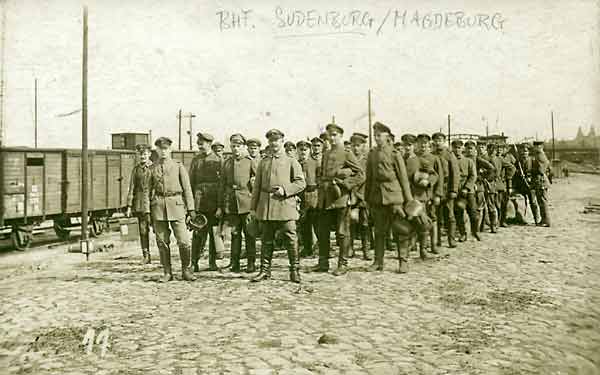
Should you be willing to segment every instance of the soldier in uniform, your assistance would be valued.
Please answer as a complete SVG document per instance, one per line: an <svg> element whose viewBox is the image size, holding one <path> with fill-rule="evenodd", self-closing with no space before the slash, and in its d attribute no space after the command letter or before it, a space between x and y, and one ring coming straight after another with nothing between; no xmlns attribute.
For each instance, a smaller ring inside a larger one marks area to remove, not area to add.
<svg viewBox="0 0 600 375"><path fill-rule="evenodd" d="M511 154L508 154L506 150L506 145L502 144L496 146L496 151L493 156L492 161L497 170L496 179L496 188L497 194L496 207L498 214L500 227L506 227L506 220L507 208L509 197L512 191L512 179L515 173L516 169L514 165L514 159Z"/></svg>
<svg viewBox="0 0 600 375"><path fill-rule="evenodd" d="M463 242L467 240L466 227L464 214L466 208L468 214L471 228L471 235L479 241L481 240L478 231L478 222L479 222L476 198L476 190L477 170L475 162L472 158L467 157L463 152L464 143L460 140L456 140L452 142L452 151L457 159L460 172L459 187L459 199L465 202L465 207L455 204L455 211L459 234L459 242ZM475 148L475 143L467 140L468 147Z"/></svg>
<svg viewBox="0 0 600 375"><path fill-rule="evenodd" d="M363 183L355 188L351 193L351 202L352 210L356 210L358 213L358 221L355 226L360 237L363 260L371 260L368 254L369 248L369 239L372 237L368 234L371 230L369 219L369 214L364 194L365 184ZM351 149L362 169L366 171L367 165L367 159L366 144L368 140L368 136L361 133L354 133L350 139L352 145ZM350 257L354 256L353 242L354 236L352 236L352 244L350 248Z"/></svg>
<svg viewBox="0 0 600 375"><path fill-rule="evenodd" d="M321 211L318 228L319 248L319 262L312 270L316 272L328 272L329 268L330 241L328 240L332 224L335 224L337 242L339 246L338 263L336 270L332 273L336 276L347 273L347 258L351 244L351 237L350 226L351 222L349 202L349 195L352 190L364 182L364 173L353 154L344 149L342 140L343 130L338 124L328 124L326 128L328 136L331 140L331 148L325 152L323 156L321 172L318 185L318 207Z"/></svg>
<svg viewBox="0 0 600 375"><path fill-rule="evenodd" d="M197 135L197 144L200 152L193 158L190 168L190 180L195 200L196 211L204 215L207 219L208 223L201 231L194 231L192 245L192 262L195 272L199 272L198 261L202 253L203 253L207 238L209 239L209 270L214 271L218 270L216 262L217 256L213 231L213 227L218 225L222 214L222 193L220 187L220 182L222 170L222 159L211 151L211 144L214 139L210 134L200 132Z"/></svg>
<svg viewBox="0 0 600 375"><path fill-rule="evenodd" d="M351 141L347 140L345 141L344 142L344 149L349 152L353 151L352 150L352 145Z"/></svg>
<svg viewBox="0 0 600 375"><path fill-rule="evenodd" d="M418 170L419 166L419 160L415 152L415 146L417 139L416 135L410 134L404 134L400 137L402 142L404 151L403 156L408 176L412 176ZM410 238L410 247L411 251L416 250L417 235L415 231ZM409 185L412 189L412 186L409 179ZM394 241L398 242L397 237Z"/></svg>
<svg viewBox="0 0 600 375"><path fill-rule="evenodd" d="M260 140L259 140L255 138L251 138L246 141L246 146L249 157L254 160L258 163L259 162L261 157L260 152L261 144Z"/></svg>
<svg viewBox="0 0 600 375"><path fill-rule="evenodd" d="M150 146L145 144L137 144L136 148L139 158L139 162L134 168L131 173L127 202L127 212L126 214L129 218L133 213L138 220L140 240L144 264L150 264L151 260L149 248L149 242L150 216L146 213L144 200L148 197L149 180L150 174L150 169L153 163L150 159L151 153Z"/></svg>
<svg viewBox="0 0 600 375"><path fill-rule="evenodd" d="M302 192L306 185L301 167L297 160L286 155L283 149L284 134L275 128L267 132L266 137L269 141L272 153L259 162L251 203L251 212L262 224L262 240L260 273L252 281L257 282L271 278L271 264L274 247L275 232L280 231L288 255L290 276L291 282L300 283L299 260L296 231L296 221L299 217L296 202L296 196Z"/></svg>
<svg viewBox="0 0 600 375"><path fill-rule="evenodd" d="M313 231L316 231L316 226L318 218L318 212L317 207L318 201L317 180L321 162L320 153L320 147L323 143L319 138L315 138L319 141L315 141L318 146L318 153L311 153L312 144L306 141L300 141L297 143L298 159L305 177L306 187L304 191L300 194L301 204L301 211L299 223L300 227L300 238L303 249L300 255L306 257L313 255Z"/></svg>
<svg viewBox="0 0 600 375"><path fill-rule="evenodd" d="M172 230L177 240L182 268L182 279L194 282L195 278L189 269L190 259L190 239L185 220L195 218L194 202L187 172L182 164L171 159L171 139L164 137L159 137L155 143L159 157L158 162L152 165L150 169L148 196L145 200L145 212L151 215L164 274L159 282L167 282L173 279L171 266L170 237Z"/></svg>
<svg viewBox="0 0 600 375"><path fill-rule="evenodd" d="M213 143L212 144L211 149L214 154L223 160L224 158L224 145L221 143L217 141Z"/></svg>
<svg viewBox="0 0 600 375"><path fill-rule="evenodd" d="M546 172L550 166L550 162L544 152L543 147L544 143L541 141L534 141L533 144L534 148L533 152L532 169L531 175L532 177L531 185L535 193L535 197L539 206L541 219L538 225L546 227L550 227L551 222L550 219L548 205L548 194L549 180Z"/></svg>
<svg viewBox="0 0 600 375"><path fill-rule="evenodd" d="M240 134L233 134L230 138L230 144L232 156L225 161L222 172L223 210L224 215L232 230L231 237L231 270L236 273L240 273L240 259L242 248L242 232L244 236L247 261L246 272L251 273L255 272L256 245L256 240L248 231L246 227L247 219L250 212L250 208L252 192L252 183L256 173L257 163L250 156L244 155L243 148L246 142L244 137Z"/></svg>
<svg viewBox="0 0 600 375"><path fill-rule="evenodd" d="M478 190L483 190L483 201L479 204L483 214L480 218L480 231L483 231L485 222L489 225L491 234L497 232L498 217L496 208L497 194L496 188L497 172L493 160L493 155L495 152L495 144L491 143L487 144L484 142L477 141L478 150L476 157L476 164L478 171L478 180L477 184Z"/></svg>
<svg viewBox="0 0 600 375"><path fill-rule="evenodd" d="M480 240L479 236L474 234L480 231L483 218L484 212L488 205L488 202L486 196L486 192L489 188L487 184L489 178L494 175L495 167L481 156L478 153L476 143L472 141L467 141L465 144L466 147L465 152L465 156L472 159L477 170L475 188L475 197L477 205L478 215L477 214L478 220L475 224L476 231L473 233L474 226L472 222L472 234L476 239Z"/></svg>
<svg viewBox="0 0 600 375"><path fill-rule="evenodd" d="M427 134L419 134L417 137L417 148L416 152L419 162L418 171L420 174L415 173L409 174L414 198L419 201L425 206L427 214L431 220L433 224L429 232L419 231L418 237L420 250L420 257L426 260L427 256L424 250L426 246L428 236L431 253L438 254L437 243L437 208L440 204L443 193L443 169L442 164L439 158L431 153L431 137ZM425 173L428 177L423 179L418 177L422 173Z"/></svg>
<svg viewBox="0 0 600 375"><path fill-rule="evenodd" d="M446 137L441 131L433 134L432 138L435 145L435 149L434 154L437 155L442 163L443 173L443 194L440 208L437 213L438 222L438 235L437 244L441 247L441 237L442 229L440 224L445 221L449 248L456 248L455 238L456 226L456 219L454 213L454 202L458 194L458 190L460 178L460 170L457 158L447 148Z"/></svg>
<svg viewBox="0 0 600 375"><path fill-rule="evenodd" d="M398 220L405 221L402 227L406 229L403 233L398 232L398 245L399 273L408 273L409 249L409 242L413 231L412 225L408 223L403 207L404 203L412 201L413 199L404 162L400 154L395 152L389 140L391 132L389 127L377 121L373 126L377 146L369 152L366 169L365 198L374 221L375 237L375 255L373 264L369 267L369 271L383 271L384 265L385 240L389 237L392 221Z"/></svg>
<svg viewBox="0 0 600 375"><path fill-rule="evenodd" d="M287 141L286 143L285 141L284 147L285 151L288 156L293 158L297 158L296 149L296 145L291 141Z"/></svg>

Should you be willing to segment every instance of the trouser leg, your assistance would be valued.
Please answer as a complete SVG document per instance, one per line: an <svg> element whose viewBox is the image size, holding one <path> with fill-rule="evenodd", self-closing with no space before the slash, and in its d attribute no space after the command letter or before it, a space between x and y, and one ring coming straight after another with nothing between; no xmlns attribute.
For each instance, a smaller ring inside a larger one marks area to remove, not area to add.
<svg viewBox="0 0 600 375"><path fill-rule="evenodd" d="M350 226L351 222L350 207L343 207L345 208L336 209L336 237L339 244L338 263L337 268L334 273L334 275L340 275L347 272L347 259L352 240L351 235Z"/></svg>
<svg viewBox="0 0 600 375"><path fill-rule="evenodd" d="M540 209L541 217L541 222L543 225L550 226L551 223L549 213L547 193L548 192L547 188L541 187L536 189L536 195Z"/></svg>
<svg viewBox="0 0 600 375"><path fill-rule="evenodd" d="M241 215L241 222L242 230L244 237L246 251L247 265L246 272L249 273L255 272L256 254L256 238L248 233L247 226L246 228L247 216L249 214Z"/></svg>
<svg viewBox="0 0 600 375"><path fill-rule="evenodd" d="M335 220L335 210L322 210L320 214L317 231L318 233L319 255L318 266L313 270L318 271L327 272L329 268L330 240L329 240L331 224L331 220Z"/></svg>
<svg viewBox="0 0 600 375"><path fill-rule="evenodd" d="M389 235L390 230L391 208L388 206L373 206L371 212L374 223L375 254L373 264L369 267L368 271L382 271L384 266L384 262L385 244Z"/></svg>
<svg viewBox="0 0 600 375"><path fill-rule="evenodd" d="M138 220L138 224L140 239L140 243L142 251L143 259L143 263L147 264L151 263L149 248L149 236L150 224L147 214L141 213L136 215Z"/></svg>
<svg viewBox="0 0 600 375"><path fill-rule="evenodd" d="M232 231L231 232L231 254L230 258L231 264L231 271L236 273L240 273L240 261L242 242L242 228L241 215L232 215L229 219Z"/></svg>
<svg viewBox="0 0 600 375"><path fill-rule="evenodd" d="M479 213L478 209L479 205L478 204L474 193L468 193L467 196L467 208L471 229L471 233L473 237L479 241L481 240L479 233Z"/></svg>
<svg viewBox="0 0 600 375"><path fill-rule="evenodd" d="M300 278L299 267L300 269L299 254L297 244L296 225L295 221L284 221L280 223L282 239L287 252L289 264L290 281L297 283L300 283L301 279Z"/></svg>
<svg viewBox="0 0 600 375"><path fill-rule="evenodd" d="M171 233L168 221L155 221L154 225L156 233L156 240L159 251L160 258L163 269L163 277L158 281L162 282L166 282L173 279L172 274L171 262L170 245L170 237Z"/></svg>
<svg viewBox="0 0 600 375"><path fill-rule="evenodd" d="M250 281L256 282L266 280L271 278L271 266L274 243L275 232L277 228L276 222L270 221L263 221L261 227L262 225L261 252L261 260L260 271L258 275Z"/></svg>

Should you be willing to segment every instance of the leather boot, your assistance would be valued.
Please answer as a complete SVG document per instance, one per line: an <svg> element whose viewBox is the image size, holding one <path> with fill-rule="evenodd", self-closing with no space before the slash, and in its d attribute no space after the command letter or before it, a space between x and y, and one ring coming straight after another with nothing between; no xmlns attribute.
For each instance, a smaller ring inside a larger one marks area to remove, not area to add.
<svg viewBox="0 0 600 375"><path fill-rule="evenodd" d="M538 207L533 205L532 204L531 209L534 220L534 224L538 224L540 220L539 218L539 214Z"/></svg>
<svg viewBox="0 0 600 375"><path fill-rule="evenodd" d="M351 238L345 236L340 238L340 245L338 257L338 264L336 270L332 274L335 276L340 276L345 274L348 272L347 263L347 255L351 246Z"/></svg>
<svg viewBox="0 0 600 375"><path fill-rule="evenodd" d="M237 235L232 235L231 246L231 272L236 273L241 273L240 267L241 247L241 235L235 234Z"/></svg>
<svg viewBox="0 0 600 375"><path fill-rule="evenodd" d="M328 272L329 270L330 247L329 240L325 240L319 241L319 255L318 264L310 268L310 272Z"/></svg>
<svg viewBox="0 0 600 375"><path fill-rule="evenodd" d="M368 235L367 230L368 232L368 228L363 228L361 232L361 247L363 258L363 260L369 261L371 259L368 253L369 252Z"/></svg>
<svg viewBox="0 0 600 375"><path fill-rule="evenodd" d="M203 245L204 247L203 241L202 234L198 233L197 231L193 231L192 238L191 262L194 273L195 272L199 272L199 267L198 263L202 250Z"/></svg>
<svg viewBox="0 0 600 375"><path fill-rule="evenodd" d="M209 271L217 271L218 267L216 263L217 258L217 254L213 239L209 236Z"/></svg>
<svg viewBox="0 0 600 375"><path fill-rule="evenodd" d="M171 265L171 260L170 247L167 245L162 249L161 254L162 252L161 257L163 268L163 275L159 280L160 283L168 282L173 280Z"/></svg>
<svg viewBox="0 0 600 375"><path fill-rule="evenodd" d="M481 241L481 237L479 235L478 231L478 227L477 223L471 225L471 233L474 238L478 241Z"/></svg>
<svg viewBox="0 0 600 375"><path fill-rule="evenodd" d="M435 222L430 231L430 248L431 246L430 252L433 254L439 254L439 252L437 248L437 244L439 239L438 227L435 224Z"/></svg>
<svg viewBox="0 0 600 375"><path fill-rule="evenodd" d="M287 253L288 253L289 266L290 276L290 280L294 283L300 283L301 281L299 270L299 253L298 249L295 245L292 249L288 249Z"/></svg>
<svg viewBox="0 0 600 375"><path fill-rule="evenodd" d="M448 243L450 248L456 248L457 246L455 240L456 224L451 222L448 226L448 235L447 233L448 239Z"/></svg>
<svg viewBox="0 0 600 375"><path fill-rule="evenodd" d="M194 281L197 279L189 269L190 261L191 251L189 247L185 246L180 246L179 249L180 256L182 269L182 279L186 281Z"/></svg>
<svg viewBox="0 0 600 375"><path fill-rule="evenodd" d="M427 238L428 234L427 232L423 232L418 234L419 248L420 259L424 261L429 259L429 258L426 251L427 243Z"/></svg>
<svg viewBox="0 0 600 375"><path fill-rule="evenodd" d="M398 254L399 268L398 272L401 273L407 273L409 270L409 251L408 247L409 245L409 241L405 239L398 241Z"/></svg>
<svg viewBox="0 0 600 375"><path fill-rule="evenodd" d="M435 241L436 247L441 247L442 245L441 236L442 238L442 224L441 220L438 219L437 221L437 225L434 225L435 229L435 233L436 233L435 237ZM432 243L432 253L436 254L433 250L434 247ZM433 229L432 232L433 234Z"/></svg>
<svg viewBox="0 0 600 375"><path fill-rule="evenodd" d="M260 271L258 275L251 279L251 282L260 282L265 280L269 280L271 277L271 264L273 249L273 244L263 244L261 251L261 260Z"/></svg>
<svg viewBox="0 0 600 375"><path fill-rule="evenodd" d="M377 234L376 233L374 242L375 244L375 252L373 264L369 266L367 270L370 272L383 271L384 254L385 250L384 245L385 247L385 238Z"/></svg>
<svg viewBox="0 0 600 375"><path fill-rule="evenodd" d="M149 250L147 249L142 249L143 257L142 264L149 264L151 263Z"/></svg>

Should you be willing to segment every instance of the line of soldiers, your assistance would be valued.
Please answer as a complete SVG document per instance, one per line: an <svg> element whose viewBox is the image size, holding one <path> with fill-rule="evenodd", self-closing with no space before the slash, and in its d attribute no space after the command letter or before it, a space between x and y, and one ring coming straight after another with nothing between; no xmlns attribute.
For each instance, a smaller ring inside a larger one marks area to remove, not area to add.
<svg viewBox="0 0 600 375"><path fill-rule="evenodd" d="M308 141L284 142L284 133L274 128L265 134L269 145L261 151L261 141L235 134L230 137L231 157L223 158L223 145L216 146L212 135L201 132L197 134L198 153L192 161L189 171L180 163L171 159L171 140L163 136L155 141L158 161L151 163L149 145L137 145L140 159L131 176L128 213L138 216L144 263L150 263L148 232L151 225L154 229L164 274L160 281L172 281L170 238L173 231L179 248L183 280L193 281L199 269L198 262L208 240L208 270L218 270L215 240L220 234L214 229L223 221L231 228L231 272L241 273L240 259L246 257L246 273L256 273L256 238L261 235L260 271L251 281L261 281L271 278L271 261L276 247L287 250L291 282L300 283L300 257L312 257L315 239L318 244L318 263L311 268L311 272L329 272L331 250L330 232L334 231L339 250L334 276L348 273L348 258L354 256L354 238L360 239L363 260L371 260L369 250L374 247L374 259L368 271L383 271L385 248L396 247L400 273L408 273L409 251L418 249L421 260L438 253L445 231L450 249L467 240L465 210L468 216L471 236L478 241L486 223L492 233L507 225L507 206L513 194L513 181L517 181L516 188L529 200L536 225L550 226L547 199L548 182L546 172L549 163L543 151L543 142L535 142L532 154L524 144L510 152L507 146L470 141L454 140L450 151L444 133L411 135L405 133L397 143L390 128L380 121L373 125L376 146L368 150L368 135L355 133L344 143L344 130L339 124L327 124L325 133ZM242 254L242 235L245 243L245 255Z"/></svg>

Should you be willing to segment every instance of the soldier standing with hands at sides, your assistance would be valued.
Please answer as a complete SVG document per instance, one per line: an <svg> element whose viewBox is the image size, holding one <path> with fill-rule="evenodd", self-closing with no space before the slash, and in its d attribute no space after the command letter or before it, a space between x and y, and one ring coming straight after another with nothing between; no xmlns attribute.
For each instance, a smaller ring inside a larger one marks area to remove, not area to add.
<svg viewBox="0 0 600 375"><path fill-rule="evenodd" d="M402 205L413 200L404 161L400 155L394 151L389 139L391 132L389 127L377 121L373 126L377 146L369 152L366 169L366 180L364 196L374 221L375 235L375 256L373 264L369 267L369 271L383 271L384 263L385 242L390 233L392 221L400 221L404 224L396 227L403 228L403 232L397 231L398 239L399 273L408 273L409 247L410 238L414 230L412 225L408 221Z"/></svg>
<svg viewBox="0 0 600 375"><path fill-rule="evenodd" d="M549 168L550 162L544 152L543 147L544 143L541 141L533 141L534 150L533 152L532 175L532 188L535 192L536 199L540 209L541 221L537 224L545 227L550 227L550 219L548 205L548 192L549 180L546 172Z"/></svg>
<svg viewBox="0 0 600 375"><path fill-rule="evenodd" d="M196 211L207 218L207 225L200 231L194 231L192 243L192 264L195 272L199 272L198 262L205 245L207 238L209 239L209 270L214 271L218 270L216 262L217 256L213 231L213 227L218 225L222 214L222 193L220 188L220 184L222 164L222 159L211 151L211 144L214 139L210 134L200 132L197 135L197 144L200 152L194 157L191 163L189 175L194 197Z"/></svg>
<svg viewBox="0 0 600 375"><path fill-rule="evenodd" d="M351 219L349 201L349 193L365 181L364 172L351 152L345 150L342 138L343 130L338 124L328 124L326 130L331 142L331 148L324 153L319 181L318 196L318 207L320 211L318 228L319 248L319 262L311 271L316 272L328 272L329 268L330 243L329 238L331 226L335 223L337 242L339 246L338 265L332 275L337 276L347 273L347 258L352 241L350 229Z"/></svg>
<svg viewBox="0 0 600 375"><path fill-rule="evenodd" d="M479 241L481 240L478 233L478 215L476 197L476 189L477 171L475 161L463 154L464 143L460 140L454 140L452 143L452 149L454 154L457 159L460 172L459 189L459 199L456 203L464 203L463 205L459 204L455 204L455 212L458 225L459 237L459 242L465 242L467 238L464 213L466 208L468 213L471 229L471 235ZM475 148L475 144L471 141L467 141L468 146Z"/></svg>
<svg viewBox="0 0 600 375"><path fill-rule="evenodd" d="M300 141L296 144L298 152L298 160L302 168L305 177L306 187L304 191L300 194L301 204L301 213L299 222L300 236L303 248L300 254L302 257L313 256L313 230L318 218L317 202L318 204L317 179L317 174L321 164L320 155L311 155L311 143L304 141ZM321 145L320 138L317 144Z"/></svg>
<svg viewBox="0 0 600 375"><path fill-rule="evenodd" d="M177 240L182 268L182 279L188 281L194 281L195 278L189 269L190 259L190 243L189 232L186 225L186 220L195 219L194 202L187 172L182 164L171 159L171 139L164 137L159 137L155 143L159 157L158 162L150 166L149 188L147 192L148 196L145 200L145 212L151 215L164 274L159 282L167 282L173 279L171 267L170 236L172 230Z"/></svg>
<svg viewBox="0 0 600 375"><path fill-rule="evenodd" d="M442 164L443 172L443 191L442 200L437 213L438 232L437 241L437 245L441 247L441 223L445 221L447 232L448 244L451 249L456 247L455 239L456 227L456 220L454 212L454 201L458 195L458 191L460 176L460 170L457 159L454 154L447 149L446 142L446 137L443 133L439 132L433 134L432 138L435 146L434 154L439 158Z"/></svg>
<svg viewBox="0 0 600 375"><path fill-rule="evenodd" d="M140 160L131 173L127 201L127 212L126 214L129 218L133 213L138 220L139 232L143 258L143 264L150 264L151 260L149 248L149 232L151 220L149 213L146 213L144 200L148 197L150 170L153 162L150 160L151 152L150 146L145 144L137 144L136 149Z"/></svg>
<svg viewBox="0 0 600 375"><path fill-rule="evenodd" d="M260 273L250 281L257 282L270 279L271 275L271 264L274 247L275 233L280 232L288 255L290 276L291 282L300 283L299 260L296 231L296 221L299 217L296 202L296 196L302 192L306 185L301 167L297 160L286 155L283 149L284 134L275 128L267 132L266 137L268 139L271 152L259 163L252 194L251 207L251 214L262 223L262 240Z"/></svg>
<svg viewBox="0 0 600 375"><path fill-rule="evenodd" d="M506 214L509 197L512 192L512 179L516 171L514 164L514 158L506 152L506 145L502 144L496 145L496 151L493 156L492 160L497 172L496 177L496 189L497 193L496 206L498 213L500 227L506 227Z"/></svg>
<svg viewBox="0 0 600 375"><path fill-rule="evenodd" d="M240 134L233 134L230 138L230 144L232 156L224 162L222 182L223 200L223 212L232 229L231 248L231 271L235 273L240 273L240 260L242 244L242 232L244 234L247 262L246 273L255 273L256 243L255 238L249 234L246 228L247 218L249 214L252 194L252 181L256 174L257 163L249 156L244 156L242 149L246 142L244 137Z"/></svg>
<svg viewBox="0 0 600 375"><path fill-rule="evenodd" d="M358 210L358 223L356 223L356 229L358 230L360 237L363 260L371 260L368 254L369 248L370 233L371 229L369 221L369 214L364 194L365 184L363 183L356 187L351 193L351 201L352 209ZM351 146L351 150L358 161L362 169L366 171L367 165L366 144L368 140L368 136L361 133L355 133L350 137ZM351 253L350 258L354 255L353 245L350 249ZM352 244L353 242L354 236L352 236Z"/></svg>

